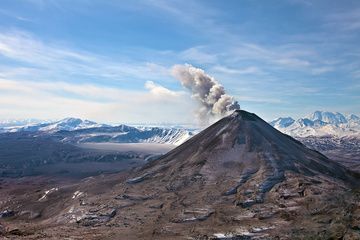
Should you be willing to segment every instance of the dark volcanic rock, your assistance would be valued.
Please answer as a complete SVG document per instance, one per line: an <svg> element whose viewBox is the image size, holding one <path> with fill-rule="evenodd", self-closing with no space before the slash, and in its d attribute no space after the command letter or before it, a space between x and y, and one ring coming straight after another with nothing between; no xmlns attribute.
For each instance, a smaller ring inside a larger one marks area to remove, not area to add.
<svg viewBox="0 0 360 240"><path fill-rule="evenodd" d="M108 210L96 211L96 215L95 213L89 213L87 214L77 221L79 223L84 226L93 226L100 225L109 221L116 215L116 209L106 209Z"/></svg>
<svg viewBox="0 0 360 240"><path fill-rule="evenodd" d="M151 196L136 195L132 195L122 194L117 196L116 195L115 199L122 200L128 200L139 201L143 201L151 199Z"/></svg>
<svg viewBox="0 0 360 240"><path fill-rule="evenodd" d="M6 231L5 227L1 224L0 225L0 236L5 234L6 232Z"/></svg>
<svg viewBox="0 0 360 240"><path fill-rule="evenodd" d="M5 210L1 212L0 213L0 218L6 218L11 217L15 215L15 212L12 210L7 210L9 209Z"/></svg>
<svg viewBox="0 0 360 240"><path fill-rule="evenodd" d="M194 209L189 209L183 210L181 214L176 218L172 220L172 222L179 223L188 222L199 221L203 221L210 217L214 212L214 210L205 208L196 208Z"/></svg>

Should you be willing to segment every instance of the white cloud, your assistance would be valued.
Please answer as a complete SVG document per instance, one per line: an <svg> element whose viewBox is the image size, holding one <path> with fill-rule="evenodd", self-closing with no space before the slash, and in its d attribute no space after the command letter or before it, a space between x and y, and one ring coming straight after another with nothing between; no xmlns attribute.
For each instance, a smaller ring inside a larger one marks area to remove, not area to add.
<svg viewBox="0 0 360 240"><path fill-rule="evenodd" d="M148 91L136 90L126 90L95 85L89 84L74 84L62 82L45 82L23 81L4 79L0 79L0 115L10 118L15 118L34 117L46 119L57 119L72 116L91 119L102 122L172 122L176 123L181 122L192 122L192 104L188 97L183 97L182 92L175 92L153 83L147 82Z"/></svg>
<svg viewBox="0 0 360 240"><path fill-rule="evenodd" d="M291 51L294 47L283 46L271 48L262 46L255 44L243 43L234 49L234 53L237 59L242 60L254 60L263 61L269 64L275 65L283 67L288 67L297 69L298 68L311 67L311 62L304 57L309 58L313 53L308 50L303 52L297 51Z"/></svg>
<svg viewBox="0 0 360 240"><path fill-rule="evenodd" d="M28 22L32 22L32 20L23 16L20 15L14 12L8 10L2 9L0 9L0 15L1 15L13 18L19 21Z"/></svg>
<svg viewBox="0 0 360 240"><path fill-rule="evenodd" d="M334 71L333 67L321 67L317 68L314 68L311 70L312 74L316 75L320 75L321 74L330 72Z"/></svg>
<svg viewBox="0 0 360 240"><path fill-rule="evenodd" d="M145 84L145 88L149 90L151 94L152 94L157 97L162 98L164 98L164 100L171 100L171 98L176 98L181 96L184 95L184 92L180 92L172 91L162 86L157 84L152 81L147 81Z"/></svg>
<svg viewBox="0 0 360 240"><path fill-rule="evenodd" d="M259 68L254 66L243 68L236 69L234 68L230 68L225 66L219 65L217 65L212 68L212 71L221 72L227 74L261 74L262 72Z"/></svg>
<svg viewBox="0 0 360 240"><path fill-rule="evenodd" d="M178 21L192 25L194 27L203 27L207 26L208 28L206 30L214 29L216 25L210 20L216 17L219 13L215 8L211 8L200 3L195 1L188 1L174 0L170 1L166 0L147 0L143 2L149 6L156 8L159 10L172 16Z"/></svg>

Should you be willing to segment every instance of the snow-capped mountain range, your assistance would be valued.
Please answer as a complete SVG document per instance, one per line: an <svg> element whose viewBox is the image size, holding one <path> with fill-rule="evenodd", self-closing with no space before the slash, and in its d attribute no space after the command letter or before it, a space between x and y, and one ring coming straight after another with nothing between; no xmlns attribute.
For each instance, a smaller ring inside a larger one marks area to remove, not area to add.
<svg viewBox="0 0 360 240"><path fill-rule="evenodd" d="M99 142L128 143L162 143L179 145L197 133L200 129L173 127L161 127L133 126L123 125L113 126L105 124L100 124L92 121L75 118L66 118L58 121L48 122L41 122L38 120L28 120L6 121L0 122L0 132L38 132L42 134L50 134L56 136L59 141L74 143ZM323 111L315 111L314 113L296 120L290 117L282 117L270 122L271 125L282 132L297 138L330 136L333 137L352 137L360 138L360 118L353 114L346 116L340 113L327 112Z"/></svg>
<svg viewBox="0 0 360 240"><path fill-rule="evenodd" d="M139 126L135 127L124 125L113 126L105 124L100 124L92 121L75 118L66 118L61 120L53 122L40 122L36 123L25 120L18 120L12 124L7 121L6 124L0 125L0 132L38 132L41 134L50 134L62 142L75 143L100 142L125 143L162 143L178 145L182 143L194 135L197 131L196 129L192 129L176 127L157 127Z"/></svg>
<svg viewBox="0 0 360 240"><path fill-rule="evenodd" d="M109 126L105 124L99 124L95 122L87 120L83 120L78 118L66 118L61 120L53 122L46 122L48 121L43 122L39 120L31 120L33 119L26 120L6 121L0 122L0 132L18 132L23 131L36 132L38 131L43 132L55 132L63 130L67 131L71 131L81 129Z"/></svg>
<svg viewBox="0 0 360 240"><path fill-rule="evenodd" d="M124 125L117 126L110 126L94 128L81 129L73 131L60 131L55 134L60 138L62 142L77 143L101 143L105 142L116 143L153 143L170 144L179 145L184 142L195 134L195 130L178 128L171 128L149 127L135 127Z"/></svg>
<svg viewBox="0 0 360 240"><path fill-rule="evenodd" d="M312 136L317 137L327 136L342 137L360 137L360 118L353 114L346 116L342 114L337 112L315 111L315 112L307 116L300 118L296 120L290 117L281 117L270 122L271 125L280 131L294 137L308 137Z"/></svg>
<svg viewBox="0 0 360 240"><path fill-rule="evenodd" d="M36 124L49 122L47 121L36 119L3 119L1 120L0 121L0 129L4 128L13 127L19 127L27 125L34 125Z"/></svg>

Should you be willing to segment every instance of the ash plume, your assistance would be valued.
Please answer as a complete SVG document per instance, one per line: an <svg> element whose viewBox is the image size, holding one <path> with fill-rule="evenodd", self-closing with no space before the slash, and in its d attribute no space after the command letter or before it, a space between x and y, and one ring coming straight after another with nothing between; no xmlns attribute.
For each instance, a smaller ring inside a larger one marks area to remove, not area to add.
<svg viewBox="0 0 360 240"><path fill-rule="evenodd" d="M184 65L177 65L173 66L172 71L173 76L179 80L185 88L191 91L193 98L199 103L199 107L197 110L196 115L201 124L208 124L210 120L219 118L225 116L228 112L241 108L237 101L235 101L233 97L227 94L226 93L224 87L217 82L214 78L208 75L201 69L194 67L188 63Z"/></svg>

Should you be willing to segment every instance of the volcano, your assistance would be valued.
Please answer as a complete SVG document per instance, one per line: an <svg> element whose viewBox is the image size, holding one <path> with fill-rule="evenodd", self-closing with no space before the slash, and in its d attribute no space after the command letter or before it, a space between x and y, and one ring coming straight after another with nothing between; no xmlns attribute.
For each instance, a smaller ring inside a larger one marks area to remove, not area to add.
<svg viewBox="0 0 360 240"><path fill-rule="evenodd" d="M357 181L353 173L337 163L329 159L320 153L306 147L298 141L278 131L254 114L241 110L237 110L232 114L219 121L160 159L149 164L142 170L143 175L127 182L138 182L150 178L168 182L168 190L177 190L187 186L191 178L195 177L203 179L206 184L220 183L224 186L228 184L229 188L223 195L229 195L237 193L242 186L252 179L256 180L256 201L262 201L265 193L269 191L278 183L284 181L286 172L291 172L306 176L322 176L331 177L335 180L341 180L349 185L355 186Z"/></svg>
<svg viewBox="0 0 360 240"><path fill-rule="evenodd" d="M152 226L160 236L169 229L181 235L187 232L186 223L190 222L197 227L199 235L213 233L213 236L235 237L278 236L288 235L290 237L316 234L321 232L332 235L329 218L334 217L350 204L352 210L360 212L359 204L351 205L354 201L352 192L359 186L359 176L318 152L308 148L298 141L278 131L256 115L242 110L237 110L230 115L222 119L159 159L153 161L136 171L133 177L127 180L125 195L129 197L133 194L150 196L165 205L162 209L161 223ZM354 219L350 218L340 224L346 230ZM301 230L301 224L310 228ZM290 222L299 224L291 225Z"/></svg>

